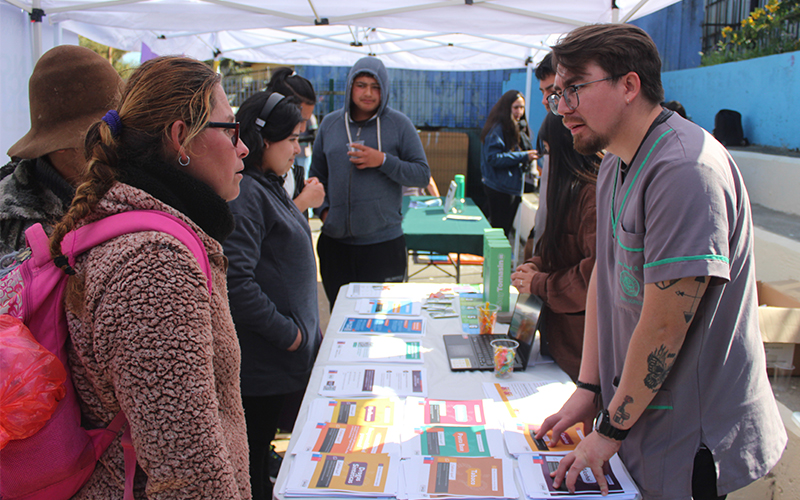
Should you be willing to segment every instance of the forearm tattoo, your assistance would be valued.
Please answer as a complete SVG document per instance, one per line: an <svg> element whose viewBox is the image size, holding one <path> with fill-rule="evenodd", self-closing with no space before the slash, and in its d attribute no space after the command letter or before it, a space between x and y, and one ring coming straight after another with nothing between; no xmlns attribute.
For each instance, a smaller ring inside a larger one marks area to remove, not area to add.
<svg viewBox="0 0 800 500"><path fill-rule="evenodd" d="M656 287L662 290L665 290L671 287L680 281L680 279L673 279L673 280L657 282L655 283Z"/></svg>
<svg viewBox="0 0 800 500"><path fill-rule="evenodd" d="M670 353L663 344L647 356L648 373L644 380L645 387L651 389L655 394L663 383L672 367L676 353Z"/></svg>
<svg viewBox="0 0 800 500"><path fill-rule="evenodd" d="M633 402L634 401L632 397L628 395L626 395L623 402L617 409L613 417L614 422L623 426L625 422L630 419L631 415L625 411L625 406Z"/></svg>
<svg viewBox="0 0 800 500"><path fill-rule="evenodd" d="M688 297L692 299L691 303L688 310L683 311L685 321L688 325L692 320L702 297L701 288L706 281L706 277L701 276L693 279L697 286L693 293L677 290L676 295L683 297Z"/></svg>

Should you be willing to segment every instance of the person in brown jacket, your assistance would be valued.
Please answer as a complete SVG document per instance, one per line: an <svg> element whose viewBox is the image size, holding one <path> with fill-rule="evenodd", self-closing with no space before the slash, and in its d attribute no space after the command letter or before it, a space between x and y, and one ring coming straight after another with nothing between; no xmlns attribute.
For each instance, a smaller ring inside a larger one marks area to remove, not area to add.
<svg viewBox="0 0 800 500"><path fill-rule="evenodd" d="M597 173L601 159L598 155L582 156L573 147L570 131L563 126L559 117L548 113L538 133L549 153L549 177L547 197L547 218L544 231L536 246L533 257L518 267L511 277L512 283L520 292L531 293L541 297L545 304L542 332L545 348L558 364L573 380L577 380L581 359L588 283L595 263L596 243L596 200L595 196Z"/></svg>
<svg viewBox="0 0 800 500"><path fill-rule="evenodd" d="M71 341L68 350L72 378L81 404L82 421L87 428L105 428L121 409L127 417L137 458L134 497L153 499L251 499L248 450L239 379L240 349L229 309L226 282L227 262L220 243L233 231L234 220L226 202L238 196L244 158L249 150L238 138L238 128L218 75L200 61L179 57L164 57L147 61L130 76L120 106L88 129L86 147L89 159L84 183L78 187L70 209L51 235L51 253L59 255L61 240L68 231L112 214L137 210L159 210L185 221L202 240L210 260L213 291L209 294L205 276L193 254L173 236L155 231L123 235L93 248L78 258L65 296ZM74 499L123 499L125 477L123 448L118 436L101 458L89 480Z"/></svg>

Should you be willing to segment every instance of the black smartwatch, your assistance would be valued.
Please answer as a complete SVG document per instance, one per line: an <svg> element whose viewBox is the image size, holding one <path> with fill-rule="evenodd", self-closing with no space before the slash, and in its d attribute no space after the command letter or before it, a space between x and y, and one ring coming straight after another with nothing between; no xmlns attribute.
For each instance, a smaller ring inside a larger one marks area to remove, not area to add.
<svg viewBox="0 0 800 500"><path fill-rule="evenodd" d="M621 441L625 439L629 432L629 430L625 430L614 427L611 423L609 411L607 409L603 409L597 415L594 426L594 430L600 434L614 440Z"/></svg>

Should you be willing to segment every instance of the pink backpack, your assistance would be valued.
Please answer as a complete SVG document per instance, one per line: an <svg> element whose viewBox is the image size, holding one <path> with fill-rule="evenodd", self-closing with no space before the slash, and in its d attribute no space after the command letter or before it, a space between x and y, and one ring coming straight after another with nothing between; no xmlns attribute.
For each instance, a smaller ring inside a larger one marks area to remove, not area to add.
<svg viewBox="0 0 800 500"><path fill-rule="evenodd" d="M41 225L37 224L25 232L29 249L21 251L17 258L22 263L0 279L0 314L7 314L22 321L41 345L57 356L67 370L66 393L45 425L31 437L9 441L0 454L0 499L52 500L71 498L89 480L97 461L128 421L121 411L106 429L86 430L82 428L79 404L69 374L66 344L69 337L63 298L68 275L54 263L50 255L48 238ZM140 210L113 215L68 233L62 243L62 250L70 265L74 265L76 257L95 246L121 235L144 231L160 231L174 236L192 252L206 276L209 293L212 289L210 265L203 243L189 225L175 217L160 211ZM126 428L123 437L126 475L125 498L133 500L133 478L136 466L135 454L130 439L130 431Z"/></svg>

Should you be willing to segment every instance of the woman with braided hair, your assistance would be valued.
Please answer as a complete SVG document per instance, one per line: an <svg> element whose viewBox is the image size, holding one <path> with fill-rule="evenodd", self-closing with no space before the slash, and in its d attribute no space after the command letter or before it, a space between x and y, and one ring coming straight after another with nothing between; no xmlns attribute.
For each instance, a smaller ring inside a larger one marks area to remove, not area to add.
<svg viewBox="0 0 800 500"><path fill-rule="evenodd" d="M105 428L120 410L127 416L137 460L134 490L135 498L251 499L246 432L239 382L240 350L229 309L222 242L233 231L234 221L227 202L237 197L247 148L238 138L238 127L218 75L201 62L183 57L163 57L147 61L129 77L120 106L91 127L85 140L88 160L85 182L79 186L70 209L51 235L51 254L59 256L62 238L71 230L113 214L137 210L159 210L186 222L202 241L210 261L213 290L210 295L205 275L193 254L171 234L152 231L122 235L97 246L77 258L66 296L66 308L71 340L68 349L73 382L81 404L82 420L87 428ZM91 478L75 498L122 499L125 480L123 449L119 436L101 458Z"/></svg>

